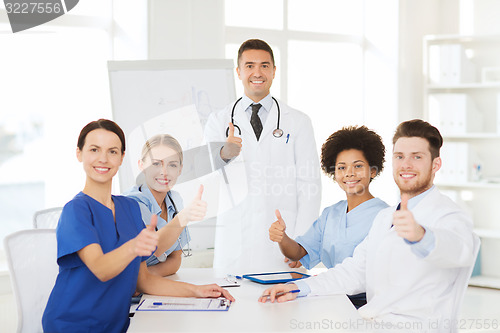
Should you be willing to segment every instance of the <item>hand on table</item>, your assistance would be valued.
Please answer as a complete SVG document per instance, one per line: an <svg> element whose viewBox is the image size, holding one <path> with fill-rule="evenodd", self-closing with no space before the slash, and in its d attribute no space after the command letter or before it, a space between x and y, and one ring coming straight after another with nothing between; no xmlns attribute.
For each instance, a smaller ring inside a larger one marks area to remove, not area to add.
<svg viewBox="0 0 500 333"><path fill-rule="evenodd" d="M211 284L209 285L200 285L196 286L195 291L195 293L196 297L200 297L204 298L211 297L211 298L224 297L232 302L235 301L234 297L225 289L221 287L216 284Z"/></svg>
<svg viewBox="0 0 500 333"><path fill-rule="evenodd" d="M302 266L301 262L299 261L294 261L290 259L285 257L284 262L287 263L290 268L298 268Z"/></svg>
<svg viewBox="0 0 500 333"><path fill-rule="evenodd" d="M262 295L258 300L258 301L265 304L269 300L272 304L275 300L280 303L293 300L297 297L297 293L290 293L290 291L298 289L297 285L293 283L288 284L279 284L265 290ZM279 296L276 296L277 293L286 293Z"/></svg>

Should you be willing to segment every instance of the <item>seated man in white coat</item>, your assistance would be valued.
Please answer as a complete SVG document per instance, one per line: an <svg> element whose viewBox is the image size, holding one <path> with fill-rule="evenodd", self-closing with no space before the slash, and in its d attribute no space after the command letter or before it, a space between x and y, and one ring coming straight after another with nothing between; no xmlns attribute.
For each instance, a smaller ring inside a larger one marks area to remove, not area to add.
<svg viewBox="0 0 500 333"><path fill-rule="evenodd" d="M286 285L278 285L266 290L263 295L269 295L270 302L283 302L292 300L299 296L333 294L355 294L366 290L367 304L359 309L359 313L363 318L380 323L397 324L399 328L425 332L432 331L447 332L456 330L453 325L458 307L456 303L460 301L475 258L474 243L475 236L472 231L472 220L451 200L442 194L433 184L435 173L442 167L439 152L443 139L436 128L421 120L412 120L400 123L393 138L393 177L401 193L401 202L398 206L384 209L377 216L367 237L354 251L354 255L322 274ZM285 292L299 288L300 293L288 293L277 297L276 292ZM258 301L265 302L269 297L262 296Z"/></svg>

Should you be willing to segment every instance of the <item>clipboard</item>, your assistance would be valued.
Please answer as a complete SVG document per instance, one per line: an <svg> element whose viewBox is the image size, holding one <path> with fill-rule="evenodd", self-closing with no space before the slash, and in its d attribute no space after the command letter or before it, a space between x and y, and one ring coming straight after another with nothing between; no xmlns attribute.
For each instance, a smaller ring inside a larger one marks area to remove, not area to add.
<svg viewBox="0 0 500 333"><path fill-rule="evenodd" d="M136 311L228 311L232 302L224 298L183 298L177 297L167 298L161 297L163 298L147 298L142 301L136 309Z"/></svg>
<svg viewBox="0 0 500 333"><path fill-rule="evenodd" d="M242 276L242 277L257 283L264 284L271 284L284 283L310 277L310 275L294 271L285 271L283 272L264 273L254 274L247 274Z"/></svg>

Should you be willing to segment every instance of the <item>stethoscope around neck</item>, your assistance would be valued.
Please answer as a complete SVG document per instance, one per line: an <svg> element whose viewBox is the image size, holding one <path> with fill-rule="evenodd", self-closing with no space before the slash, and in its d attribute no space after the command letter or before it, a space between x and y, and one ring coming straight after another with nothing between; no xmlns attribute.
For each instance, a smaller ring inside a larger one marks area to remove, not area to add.
<svg viewBox="0 0 500 333"><path fill-rule="evenodd" d="M279 138L283 136L283 130L279 128L280 118L280 107L278 101L273 97L271 97L275 102L277 106L278 114L276 129L273 130L273 135L275 138ZM242 96L241 98L237 99L233 106L231 114L231 122L236 129L238 130L240 136L242 134L240 127L234 123L234 114L235 108L238 102L242 100ZM226 137L228 137L229 133L229 126L226 130Z"/></svg>

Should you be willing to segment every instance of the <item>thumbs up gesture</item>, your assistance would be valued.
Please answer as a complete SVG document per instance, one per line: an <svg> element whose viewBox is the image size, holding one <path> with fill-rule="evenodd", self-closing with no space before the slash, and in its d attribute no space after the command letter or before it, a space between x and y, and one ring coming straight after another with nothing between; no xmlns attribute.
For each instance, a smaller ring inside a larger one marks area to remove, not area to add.
<svg viewBox="0 0 500 333"><path fill-rule="evenodd" d="M159 237L158 236L155 229L157 225L157 215L153 213L150 224L145 227L133 240L133 251L136 256L150 256L155 250L157 246Z"/></svg>
<svg viewBox="0 0 500 333"><path fill-rule="evenodd" d="M393 215L393 224L398 236L403 238L411 242L416 242L420 241L423 237L425 233L425 229L415 221L414 217L410 210L408 210L408 201L410 198L409 194L403 193L401 196L400 210L395 211Z"/></svg>
<svg viewBox="0 0 500 333"><path fill-rule="evenodd" d="M271 241L281 243L281 242L286 234L285 232L286 228L286 225L281 215L279 210L277 209L275 212L277 219L271 226L269 229L269 237Z"/></svg>
<svg viewBox="0 0 500 333"><path fill-rule="evenodd" d="M179 217L179 222L181 227L185 227L189 222L194 221L199 221L203 220L207 212L207 202L202 200L202 197L204 189L203 185L200 185L199 189L195 197L190 204L180 211L178 215Z"/></svg>
<svg viewBox="0 0 500 333"><path fill-rule="evenodd" d="M221 150L220 153L221 158L227 161L239 155L241 151L242 145L242 139L239 137L234 136L235 128L232 122L231 123L230 121L229 126L228 136L226 140L226 143Z"/></svg>

